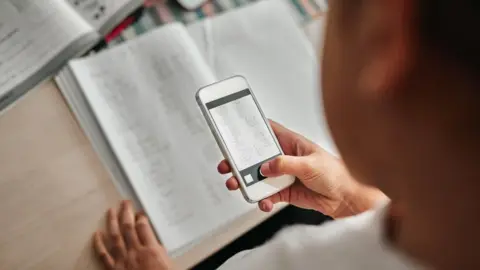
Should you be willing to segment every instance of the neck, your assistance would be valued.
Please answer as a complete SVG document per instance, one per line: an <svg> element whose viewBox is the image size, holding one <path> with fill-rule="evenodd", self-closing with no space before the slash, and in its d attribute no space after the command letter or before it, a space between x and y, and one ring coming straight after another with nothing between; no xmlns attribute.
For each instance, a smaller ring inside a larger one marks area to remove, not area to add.
<svg viewBox="0 0 480 270"><path fill-rule="evenodd" d="M399 223L394 240L394 245L407 254L426 264L424 265L438 269L480 269L480 260L478 256L478 244L480 240L480 234L478 230L480 219L479 215L480 211L479 207L467 207L467 209L459 209L465 206L465 204L454 203L455 198L447 198L434 207L420 207L410 204L393 202L394 207L399 206L402 210L402 216L399 217ZM478 205L478 200L471 200L471 205ZM466 204L467 200L461 200Z"/></svg>
<svg viewBox="0 0 480 270"><path fill-rule="evenodd" d="M437 269L480 269L480 259L478 255L478 243L480 243L480 183L480 170L478 154L480 149L476 138L442 138L438 136L428 142L422 138L418 136L417 155L401 166L402 173L398 174L398 182L404 186L399 187L399 192L392 196L392 206L400 209L400 220L395 243L400 249ZM429 153L428 156L419 153ZM460 132L455 134L468 134Z"/></svg>
<svg viewBox="0 0 480 270"><path fill-rule="evenodd" d="M376 147L371 150L375 163L382 166L376 166L370 177L392 201L392 207L399 210L398 224L395 229L393 244L401 250L429 266L439 269L480 269L480 258L478 254L478 244L480 240L480 162L479 154L480 150L479 89L480 83L477 79L458 69L454 65L432 64L436 58L431 61L426 61L405 80L408 84L402 86L395 99L387 100L388 106L375 107L376 125L382 128L376 133L383 135L377 137ZM385 148L392 154L385 156Z"/></svg>
<svg viewBox="0 0 480 270"><path fill-rule="evenodd" d="M413 101L405 114L407 117L403 118L403 132L402 137L408 144L398 143L398 158L405 162L399 162L392 168L396 175L396 187L391 186L386 193L392 198L393 208L399 208L401 213L399 225L394 243L402 250L436 269L480 269L480 258L478 254L480 239L480 166L479 119L478 99L473 88L459 95L460 88L467 89L472 85L460 85L467 80L460 80L451 85L445 82L443 90L426 84L423 89L432 89L432 92L424 91L428 96Z"/></svg>

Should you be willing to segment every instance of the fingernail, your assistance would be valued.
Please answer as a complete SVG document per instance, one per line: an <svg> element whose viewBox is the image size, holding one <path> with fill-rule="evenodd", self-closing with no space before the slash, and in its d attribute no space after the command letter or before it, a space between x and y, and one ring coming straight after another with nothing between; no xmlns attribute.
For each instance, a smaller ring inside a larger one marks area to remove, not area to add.
<svg viewBox="0 0 480 270"><path fill-rule="evenodd" d="M266 211L267 211L267 203L265 202L261 202L260 205L261 210Z"/></svg>
<svg viewBox="0 0 480 270"><path fill-rule="evenodd" d="M135 215L135 219L137 220L143 216L145 216L146 215L144 211L142 210L143 211L138 211Z"/></svg>
<svg viewBox="0 0 480 270"><path fill-rule="evenodd" d="M267 175L271 174L271 170L270 163L272 162L266 162L261 165L260 171L263 176L269 176Z"/></svg>
<svg viewBox="0 0 480 270"><path fill-rule="evenodd" d="M145 215L141 215L136 219L136 223L148 223L148 219Z"/></svg>

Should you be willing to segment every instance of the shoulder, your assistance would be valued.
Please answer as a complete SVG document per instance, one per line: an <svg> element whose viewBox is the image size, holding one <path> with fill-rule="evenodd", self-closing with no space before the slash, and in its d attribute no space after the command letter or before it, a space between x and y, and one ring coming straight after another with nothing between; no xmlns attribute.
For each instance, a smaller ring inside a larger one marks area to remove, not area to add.
<svg viewBox="0 0 480 270"><path fill-rule="evenodd" d="M272 241L270 246L275 248L284 265L288 265L287 269L313 269L322 266L328 269L414 269L413 265L409 264L407 260L392 249L383 241L382 226L382 209L372 210L359 215L351 217L328 222L320 226L294 226L280 232Z"/></svg>
<svg viewBox="0 0 480 270"><path fill-rule="evenodd" d="M320 226L293 226L281 231L269 242L258 248L238 254L227 262L221 269L340 269L369 269L385 269L396 270L419 269L415 264L388 245L383 239L383 226L384 214L386 207L384 207L355 216L328 222Z"/></svg>
<svg viewBox="0 0 480 270"><path fill-rule="evenodd" d="M327 222L320 226L313 226L299 225L290 227L279 232L274 238L271 243L282 247L288 253L297 250L302 250L302 254L306 256L312 255L319 256L319 254L328 254L335 255L337 250L341 250L344 254L346 250L353 249L361 243L366 244L372 242L374 236L372 220L375 218L375 214L372 210L359 215Z"/></svg>

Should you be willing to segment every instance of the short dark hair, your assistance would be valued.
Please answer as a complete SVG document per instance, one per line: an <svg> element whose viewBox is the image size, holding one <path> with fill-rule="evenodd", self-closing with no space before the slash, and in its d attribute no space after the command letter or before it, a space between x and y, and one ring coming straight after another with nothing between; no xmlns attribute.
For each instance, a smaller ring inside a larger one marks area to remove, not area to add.
<svg viewBox="0 0 480 270"><path fill-rule="evenodd" d="M480 0L419 0L420 36L421 42L426 42L432 48L436 48L442 53L468 68L476 74L480 73Z"/></svg>

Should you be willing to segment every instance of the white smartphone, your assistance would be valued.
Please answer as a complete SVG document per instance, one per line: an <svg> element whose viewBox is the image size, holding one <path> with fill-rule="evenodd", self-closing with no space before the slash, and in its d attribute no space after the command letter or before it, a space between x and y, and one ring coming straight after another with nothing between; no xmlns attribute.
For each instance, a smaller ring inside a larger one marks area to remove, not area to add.
<svg viewBox="0 0 480 270"><path fill-rule="evenodd" d="M196 100L224 156L231 166L233 175L238 179L243 196L249 203L255 203L274 194L291 185L294 181L295 177L288 175L270 178L265 178L260 172L260 168L263 163L283 154L283 152L277 139L262 111L252 91L245 78L240 76L236 76L202 88L196 93Z"/></svg>

